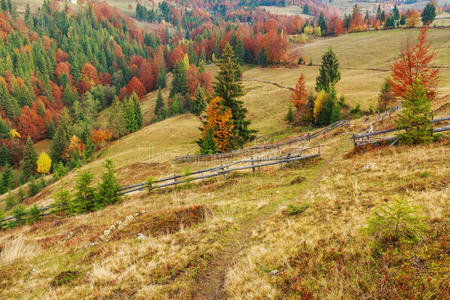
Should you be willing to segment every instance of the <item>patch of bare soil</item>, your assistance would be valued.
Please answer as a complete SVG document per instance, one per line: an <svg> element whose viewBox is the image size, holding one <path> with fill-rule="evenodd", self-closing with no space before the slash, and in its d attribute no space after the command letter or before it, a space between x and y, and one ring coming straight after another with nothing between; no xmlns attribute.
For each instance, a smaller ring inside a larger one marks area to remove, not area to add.
<svg viewBox="0 0 450 300"><path fill-rule="evenodd" d="M159 211L158 213L152 212L146 213L141 215L124 228L118 231L112 236L112 240L116 240L135 237L139 233L146 235L157 236L165 234L175 233L183 228L188 228L204 221L209 210L206 206L200 205L185 207L176 209Z"/></svg>

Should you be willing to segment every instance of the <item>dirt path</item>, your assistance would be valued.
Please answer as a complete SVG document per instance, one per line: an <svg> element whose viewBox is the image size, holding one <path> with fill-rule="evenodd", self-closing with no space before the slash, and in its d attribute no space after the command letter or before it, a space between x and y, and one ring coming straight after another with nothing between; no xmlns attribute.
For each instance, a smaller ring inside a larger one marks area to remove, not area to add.
<svg viewBox="0 0 450 300"><path fill-rule="evenodd" d="M295 89L291 87L287 87L282 85L278 83L265 80L251 79L243 79L243 81L251 81L264 83L273 85L281 88L286 89L293 91L295 91Z"/></svg>
<svg viewBox="0 0 450 300"><path fill-rule="evenodd" d="M224 290L225 278L228 270L234 263L240 252L244 249L249 246L249 240L254 229L278 211L278 208L284 203L280 202L263 213L257 213L246 219L239 224L239 231L232 236L229 243L225 246L223 250L209 265L206 271L198 277L197 283L194 294L193 299L226 299L226 293ZM318 185L328 168L335 159L339 157L345 152L346 148L343 143L339 143L337 149L322 163L318 172L306 185L310 186Z"/></svg>

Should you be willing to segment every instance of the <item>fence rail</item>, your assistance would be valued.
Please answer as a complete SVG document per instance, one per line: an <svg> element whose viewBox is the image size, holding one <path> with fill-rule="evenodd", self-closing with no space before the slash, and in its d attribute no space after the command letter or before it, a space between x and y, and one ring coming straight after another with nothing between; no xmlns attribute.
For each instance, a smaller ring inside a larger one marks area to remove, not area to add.
<svg viewBox="0 0 450 300"><path fill-rule="evenodd" d="M400 129L392 128L390 129L383 130L377 131L368 132L366 131L361 133L357 135L353 135L352 138L354 143L354 147L356 147L373 143L379 142L380 141L375 139L371 141L371 137L387 133L398 131ZM450 120L450 116L446 116L446 117L435 119L431 121L432 124ZM450 126L443 126L445 127L435 128L433 131L434 133L448 131L446 130L450 130ZM390 137L382 139L384 141L395 140L395 137Z"/></svg>
<svg viewBox="0 0 450 300"><path fill-rule="evenodd" d="M334 123L316 131L312 133L307 133L297 137L281 142L262 145L231 151L232 152L214 154L202 155L190 154L183 156L177 157L175 160L178 162L186 162L196 160L202 160L206 161L214 159L219 159L228 158L243 154L249 154L281 147L299 142L305 141L309 141L314 138L329 132L330 131L350 124L350 120L341 120Z"/></svg>
<svg viewBox="0 0 450 300"><path fill-rule="evenodd" d="M262 167L273 165L286 163L313 158L320 157L321 144L317 145L317 146L299 149L283 156L278 156L263 158L258 158L244 159L221 165L196 171L186 174L175 174L169 177L160 179L149 183L145 182L127 186L120 188L117 195L123 195L138 191L158 189L190 182L200 180L221 176L225 176L230 173L233 172L251 169L254 172ZM54 204L46 207L39 208L41 217L49 215L53 213L52 209L64 204ZM14 222L17 219L16 216L10 216L0 221L0 228L6 224ZM303 154L312 149L317 149L317 153L306 155ZM20 218L30 214L30 210L21 214L20 213ZM240 164L244 164L241 166L236 166Z"/></svg>
<svg viewBox="0 0 450 300"><path fill-rule="evenodd" d="M300 149L283 156L278 156L266 158L258 158L244 159L206 169L200 170L186 174L178 175L176 174L172 176L151 182L151 186L146 182L132 185L121 188L118 195L122 195L137 191L149 189L153 190L154 189L176 185L197 180L205 179L213 177L225 175L231 172L249 169L253 169L253 173L258 168L271 165L287 163L288 162L302 160L310 158L319 157L321 145ZM310 155L303 155L303 153L312 149L317 149L317 153ZM247 165L236 167L232 167L241 164L247 164ZM194 175L199 175L201 176L194 177ZM182 178L185 180L178 180Z"/></svg>

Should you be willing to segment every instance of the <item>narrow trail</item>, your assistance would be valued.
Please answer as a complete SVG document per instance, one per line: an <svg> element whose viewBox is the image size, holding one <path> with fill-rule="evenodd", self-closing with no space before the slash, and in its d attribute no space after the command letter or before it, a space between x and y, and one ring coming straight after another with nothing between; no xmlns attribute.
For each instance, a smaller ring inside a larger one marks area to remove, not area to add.
<svg viewBox="0 0 450 300"><path fill-rule="evenodd" d="M293 91L295 91L295 89L291 87L287 87L282 85L278 83L265 80L251 79L243 79L244 83L246 81L251 81L264 83L273 85L281 88L286 89Z"/></svg>
<svg viewBox="0 0 450 300"><path fill-rule="evenodd" d="M257 212L239 223L239 231L234 234L230 237L230 241L218 255L215 259L211 261L205 272L198 277L193 299L226 299L226 293L224 289L226 275L229 268L232 267L240 252L248 247L252 232L255 228L275 214L284 202L279 202L268 210L261 213ZM343 141L338 144L332 155L329 155L321 165L319 170L316 175L307 182L307 188L316 185L320 182L328 168L334 160L340 157L347 149L346 141L348 142L346 137L343 137Z"/></svg>

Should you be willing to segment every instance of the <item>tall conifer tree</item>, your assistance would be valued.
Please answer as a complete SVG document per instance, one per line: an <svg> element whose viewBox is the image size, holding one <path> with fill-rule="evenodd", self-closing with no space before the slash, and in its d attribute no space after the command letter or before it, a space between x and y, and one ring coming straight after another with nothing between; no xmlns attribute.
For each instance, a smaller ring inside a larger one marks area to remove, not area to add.
<svg viewBox="0 0 450 300"><path fill-rule="evenodd" d="M218 64L220 69L214 84L215 95L221 97L224 106L230 108L232 113L232 118L234 126L232 142L232 149L243 147L244 144L254 139L254 135L255 131L248 128L251 122L246 117L247 109L243 106L243 102L237 98L244 95L243 87L240 78L241 73L239 63L233 52L232 47L228 44L223 50L223 54Z"/></svg>

